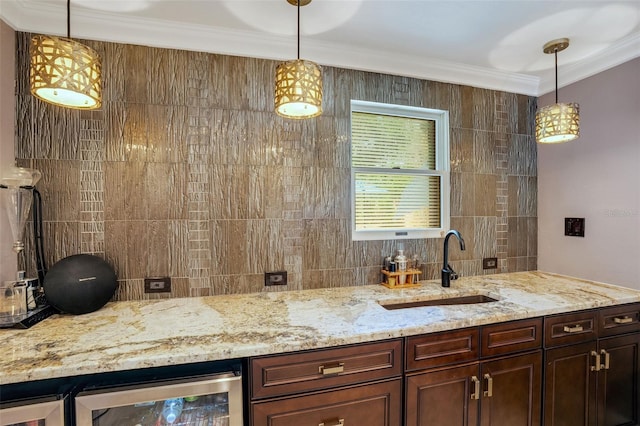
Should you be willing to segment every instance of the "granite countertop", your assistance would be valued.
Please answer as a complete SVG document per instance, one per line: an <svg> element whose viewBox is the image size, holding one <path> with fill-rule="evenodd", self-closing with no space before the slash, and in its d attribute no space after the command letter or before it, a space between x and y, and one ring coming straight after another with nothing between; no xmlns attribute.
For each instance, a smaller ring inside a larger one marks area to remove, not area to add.
<svg viewBox="0 0 640 426"><path fill-rule="evenodd" d="M83 315L55 315L27 330L0 330L0 384L4 384L77 375L218 360L303 350L379 340L611 305L640 302L640 291L543 272L522 272L461 278L452 282L451 288L441 288L439 281L421 281L419 288L391 290L379 285L310 290L110 303L98 311ZM469 294L484 294L497 298L497 303L387 310L379 303L404 302Z"/></svg>

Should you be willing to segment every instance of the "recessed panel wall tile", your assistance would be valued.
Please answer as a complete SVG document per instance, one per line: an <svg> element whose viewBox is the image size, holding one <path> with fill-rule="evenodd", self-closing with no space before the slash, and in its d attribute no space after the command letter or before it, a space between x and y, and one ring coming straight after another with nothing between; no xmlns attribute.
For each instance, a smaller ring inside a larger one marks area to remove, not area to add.
<svg viewBox="0 0 640 426"><path fill-rule="evenodd" d="M37 183L37 188L41 195L43 207L43 221L66 221L71 222L80 220L80 171L81 161L59 160L37 160L30 166L40 171L42 175L41 180Z"/></svg>
<svg viewBox="0 0 640 426"><path fill-rule="evenodd" d="M127 226L124 220L105 221L105 259L114 269L118 279L126 279L128 255L126 250L128 237L127 234Z"/></svg>
<svg viewBox="0 0 640 426"><path fill-rule="evenodd" d="M169 251L171 247L169 244L169 222L165 220L151 220L147 222L147 235L148 253L145 277L158 277L169 276L169 258L170 260Z"/></svg>
<svg viewBox="0 0 640 426"><path fill-rule="evenodd" d="M482 259L488 257L495 257L497 252L496 217L492 216L482 216L480 217L474 217L474 223L475 227L473 235L470 237L474 239L474 253L472 258L477 259Z"/></svg>
<svg viewBox="0 0 640 426"><path fill-rule="evenodd" d="M104 163L104 204L105 208L104 213L105 220L124 220L128 217L125 208L127 198L129 194L130 183L126 181L126 171L127 163L123 162L114 162L108 161Z"/></svg>
<svg viewBox="0 0 640 426"><path fill-rule="evenodd" d="M474 171L475 167L474 144L474 132L469 129L463 129L455 128L451 130L450 137L450 152L451 172L465 172L469 173Z"/></svg>
<svg viewBox="0 0 640 426"><path fill-rule="evenodd" d="M383 256L396 255L399 247L421 259L422 279L439 279L443 253L443 239L351 242L350 163L350 99L354 99L449 110L451 143L451 227L460 230L468 245L464 253L451 241L452 266L464 275L483 274L480 258L498 254L502 271L535 269L537 258L536 146L532 135L536 98L457 85L324 66L324 115L311 120L288 120L273 113L273 75L278 61L244 58L89 41L103 55L104 99L102 111L79 112L46 105L30 96L25 78L18 77L16 108L16 155L19 165L36 167L45 174L39 187L45 201L45 247L49 261L84 251L104 250L104 257L116 267L120 284L115 300L147 299L370 284L379 283ZM172 294L145 295L143 277L150 275L168 275L174 282ZM264 288L263 278L265 270L288 270L290 284L285 288ZM19 32L17 43L17 73L28 69L28 36Z"/></svg>
<svg viewBox="0 0 640 426"><path fill-rule="evenodd" d="M496 174L496 160L497 152L495 134L491 132L475 131L473 133L473 155L472 157L473 169L476 173L483 174Z"/></svg>
<svg viewBox="0 0 640 426"><path fill-rule="evenodd" d="M475 186L474 191L475 201L474 216L496 216L496 175L488 174L476 174L474 177L474 184Z"/></svg>
<svg viewBox="0 0 640 426"><path fill-rule="evenodd" d="M273 112L275 107L274 104L275 80L276 61L266 60L262 59L246 58L247 84L248 109L256 111Z"/></svg>
<svg viewBox="0 0 640 426"><path fill-rule="evenodd" d="M495 106L496 108L494 91L486 89L474 88L473 91L473 98L472 102L473 108L473 127L475 130L494 131L495 117Z"/></svg>
<svg viewBox="0 0 640 426"><path fill-rule="evenodd" d="M448 242L449 258L451 261L460 260L468 260L473 258L475 253L476 239L478 238L475 226L475 217L451 217L451 228L458 230L465 242L465 250L461 250L460 244L455 236L450 236Z"/></svg>
<svg viewBox="0 0 640 426"><path fill-rule="evenodd" d="M131 103L148 104L150 100L149 91L150 87L153 83L154 79L152 76L150 68L150 56L153 49L142 46L132 45L124 45L125 66L126 74L124 78L125 101ZM135 69L137 72L130 72Z"/></svg>
<svg viewBox="0 0 640 426"><path fill-rule="evenodd" d="M133 103L127 103L126 108L123 132L124 148L125 160L140 163L147 161L149 157L149 153L153 150L153 146L149 144L148 135L149 113L149 107L147 104Z"/></svg>
<svg viewBox="0 0 640 426"><path fill-rule="evenodd" d="M143 220L131 220L126 222L127 239L125 249L128 255L127 264L127 269L125 275L126 279L141 278L147 277L149 253L149 242L147 225L147 221Z"/></svg>

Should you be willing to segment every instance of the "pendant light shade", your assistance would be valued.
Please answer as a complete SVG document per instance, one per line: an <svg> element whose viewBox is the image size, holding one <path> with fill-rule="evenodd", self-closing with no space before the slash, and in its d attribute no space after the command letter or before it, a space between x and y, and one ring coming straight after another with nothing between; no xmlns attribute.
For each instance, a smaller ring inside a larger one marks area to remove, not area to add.
<svg viewBox="0 0 640 426"><path fill-rule="evenodd" d="M275 104L277 113L283 117L292 118L310 118L318 116L322 113L322 76L320 67L315 63L310 61L297 59L285 62L277 66L276 73Z"/></svg>
<svg viewBox="0 0 640 426"><path fill-rule="evenodd" d="M297 59L281 63L276 70L276 79L274 100L276 113L284 118L303 119L319 116L322 112L322 94L323 88L321 68L314 62L300 59L300 5L310 4L309 0L286 0L291 4L296 5L298 10L297 46L298 54Z"/></svg>
<svg viewBox="0 0 640 426"><path fill-rule="evenodd" d="M540 143L559 143L571 141L579 137L579 105L576 103L557 103L540 108L536 115L536 140Z"/></svg>
<svg viewBox="0 0 640 426"><path fill-rule="evenodd" d="M555 104L539 108L536 114L536 141L539 143L559 143L571 141L579 137L579 124L580 120L579 111L579 105L576 103L558 103L557 53L567 48L569 44L569 39L565 38L547 42L543 48L543 52L549 54L554 52L555 58Z"/></svg>
<svg viewBox="0 0 640 426"><path fill-rule="evenodd" d="M67 38L41 35L32 36L30 47L30 90L34 96L44 101L57 105L74 109L97 109L101 107L102 99L101 66L99 55L91 48L69 38L70 27L69 22L69 12L70 0L67 0Z"/></svg>

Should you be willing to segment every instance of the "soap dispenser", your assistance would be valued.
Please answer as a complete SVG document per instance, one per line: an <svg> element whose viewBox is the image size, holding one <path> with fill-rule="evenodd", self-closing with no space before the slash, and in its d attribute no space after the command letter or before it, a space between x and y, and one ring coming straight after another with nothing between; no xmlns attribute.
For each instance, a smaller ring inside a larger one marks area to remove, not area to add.
<svg viewBox="0 0 640 426"><path fill-rule="evenodd" d="M407 269L407 259L405 255L403 253L403 249L399 249L398 251L398 255L395 257L395 261L397 266L397 271L400 272L405 272ZM398 276L398 284L403 286L406 282L406 274L402 274Z"/></svg>

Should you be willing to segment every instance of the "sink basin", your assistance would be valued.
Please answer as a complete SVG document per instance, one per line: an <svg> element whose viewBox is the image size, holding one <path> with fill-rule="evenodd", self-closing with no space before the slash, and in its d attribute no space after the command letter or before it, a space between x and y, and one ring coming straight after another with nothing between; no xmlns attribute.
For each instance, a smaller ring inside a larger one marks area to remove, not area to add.
<svg viewBox="0 0 640 426"><path fill-rule="evenodd" d="M455 305L477 304L494 302L499 300L483 294L477 294L475 295L471 295L451 297L446 298L417 301L383 304L380 305L388 310L404 309L409 308L432 306Z"/></svg>

